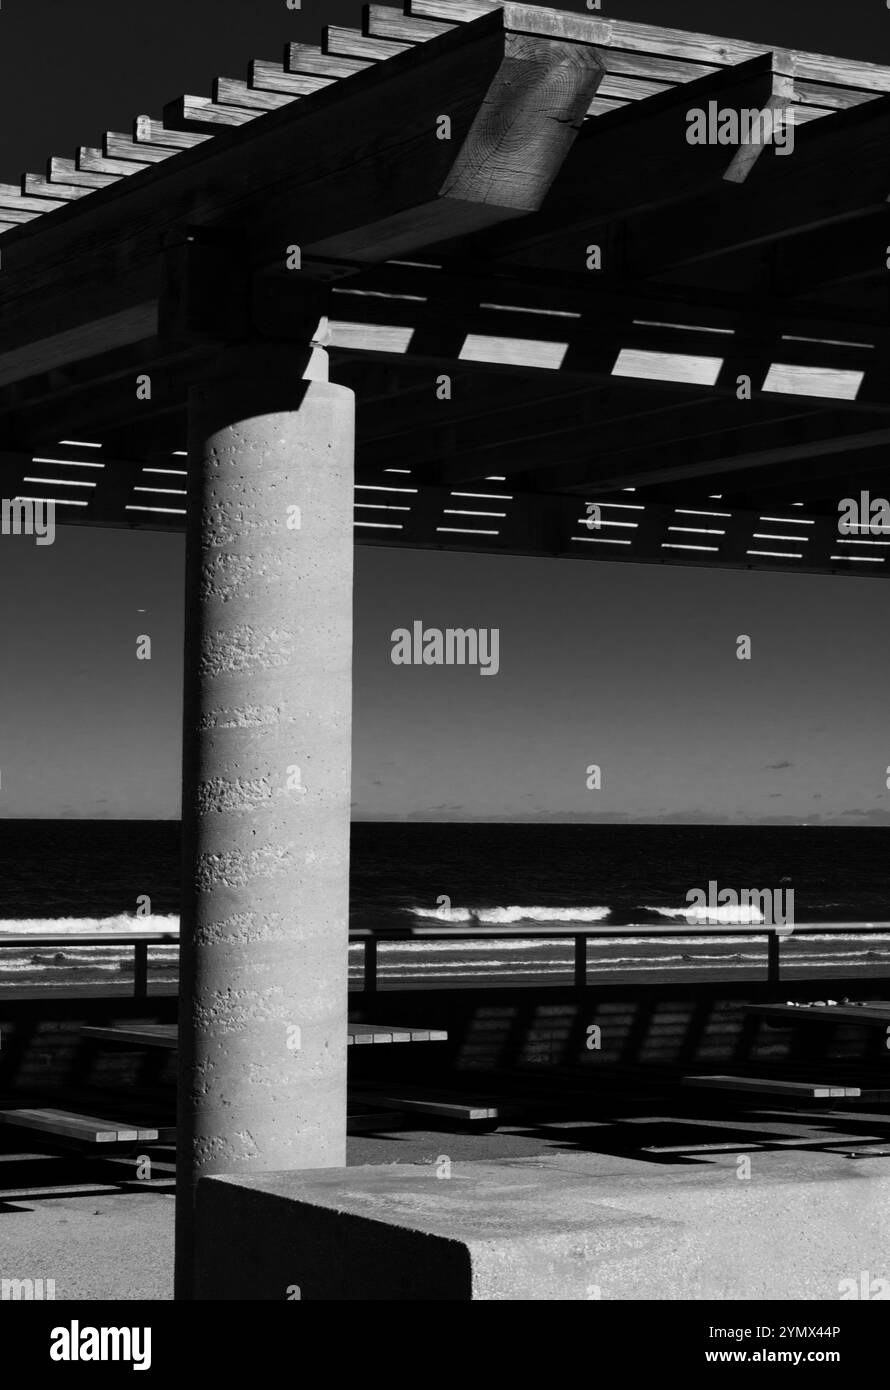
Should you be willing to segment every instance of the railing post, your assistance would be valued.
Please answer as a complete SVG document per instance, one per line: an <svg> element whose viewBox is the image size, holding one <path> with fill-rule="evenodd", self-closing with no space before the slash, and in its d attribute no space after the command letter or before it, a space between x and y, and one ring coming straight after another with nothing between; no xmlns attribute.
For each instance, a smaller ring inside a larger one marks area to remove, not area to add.
<svg viewBox="0 0 890 1390"><path fill-rule="evenodd" d="M134 947L134 998L146 998L148 993L148 942L135 942Z"/></svg>
<svg viewBox="0 0 890 1390"><path fill-rule="evenodd" d="M364 993L373 994L377 992L377 937L367 937L364 943Z"/></svg>
<svg viewBox="0 0 890 1390"><path fill-rule="evenodd" d="M587 937L583 935L576 935L574 939L574 978L575 986L581 988L586 987L587 981Z"/></svg>

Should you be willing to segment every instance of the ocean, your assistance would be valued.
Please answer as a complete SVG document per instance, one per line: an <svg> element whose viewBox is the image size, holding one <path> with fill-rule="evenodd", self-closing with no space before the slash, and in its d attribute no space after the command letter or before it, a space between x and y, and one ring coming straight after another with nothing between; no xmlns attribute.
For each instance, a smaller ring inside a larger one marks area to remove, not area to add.
<svg viewBox="0 0 890 1390"><path fill-rule="evenodd" d="M382 983L408 979L446 983L571 978L572 942L482 939L480 926L534 923L639 927L628 937L589 943L590 977L738 975L762 978L766 946L755 930L726 939L704 924L689 923L688 935L658 939L651 927L687 924L688 891L716 882L721 889L794 891L794 925L856 923L858 930L786 936L781 954L794 975L885 973L890 962L890 925L886 870L890 828L578 824L362 823L352 826L351 919L352 927L458 926L478 939L398 942L380 948L379 974ZM78 935L112 929L178 930L180 833L178 823L127 821L5 821L0 821L0 935L34 935L34 945L0 949L0 990L126 984L133 956L126 947L77 946ZM176 947L153 948L151 981L170 985L176 978ZM748 907L722 914L737 923L756 922ZM44 946L36 938L48 930L66 936L62 945ZM351 947L351 978L359 980L361 947Z"/></svg>

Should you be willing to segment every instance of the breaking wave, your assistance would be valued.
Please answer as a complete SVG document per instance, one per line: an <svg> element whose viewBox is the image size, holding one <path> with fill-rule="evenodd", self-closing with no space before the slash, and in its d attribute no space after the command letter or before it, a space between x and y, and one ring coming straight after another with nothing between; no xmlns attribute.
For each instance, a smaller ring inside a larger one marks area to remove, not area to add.
<svg viewBox="0 0 890 1390"><path fill-rule="evenodd" d="M600 906L571 908L567 907L555 908L539 906L507 906L488 908L458 907L433 909L417 907L405 909L412 915L421 919L440 922L444 925L470 922L481 925L497 925L527 922L553 923L592 922L604 920L609 917L611 908Z"/></svg>
<svg viewBox="0 0 890 1390"><path fill-rule="evenodd" d="M647 906L643 910L665 917L673 919L681 918L691 924L707 922L730 924L759 924L764 922L763 914L754 906L729 905L701 906L688 905L679 909Z"/></svg>
<svg viewBox="0 0 890 1390"><path fill-rule="evenodd" d="M175 915L159 915L135 916L124 913L102 918L52 918L0 919L0 934L17 935L97 935L104 931L138 931L179 933L179 917Z"/></svg>

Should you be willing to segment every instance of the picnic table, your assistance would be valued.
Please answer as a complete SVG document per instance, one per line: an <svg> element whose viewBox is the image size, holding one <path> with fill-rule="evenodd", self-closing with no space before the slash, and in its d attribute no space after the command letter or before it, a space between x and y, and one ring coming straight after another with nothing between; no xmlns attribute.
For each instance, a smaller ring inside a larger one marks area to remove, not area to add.
<svg viewBox="0 0 890 1390"><path fill-rule="evenodd" d="M82 1036L108 1042L158 1048L175 1049L178 1045L178 1026L174 1024L138 1024L134 1025L86 1026L81 1029ZM400 1026L392 1026L364 1023L347 1023L347 1045L385 1045L442 1041L447 1041L448 1034L445 1030Z"/></svg>
<svg viewBox="0 0 890 1390"><path fill-rule="evenodd" d="M757 1004L748 1006L746 1013L764 1018L777 1025L804 1022L853 1024L866 1027L890 1028L890 1002L879 1001L860 1004L827 1004L817 1003L810 1005L780 1004Z"/></svg>

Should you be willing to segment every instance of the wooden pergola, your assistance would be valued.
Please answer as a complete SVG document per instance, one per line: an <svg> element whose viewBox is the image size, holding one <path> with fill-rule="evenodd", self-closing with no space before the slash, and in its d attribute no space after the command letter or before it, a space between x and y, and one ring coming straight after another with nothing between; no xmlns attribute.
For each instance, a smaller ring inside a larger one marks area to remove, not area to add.
<svg viewBox="0 0 890 1390"><path fill-rule="evenodd" d="M281 61L252 61L246 79L217 78L211 97L184 96L123 131L0 190L0 462L3 498L55 498L64 523L188 531L184 813L186 864L183 918L181 1286L192 1290L191 1189L202 1173L344 1162L352 543L883 577L890 538L838 534L841 498L886 489L890 415L888 268L890 240L890 67L523 5L466 0L408 0L404 10L368 5L361 33L328 26L319 49L289 43ZM689 110L792 111L795 148L783 158L767 145L689 144Z"/></svg>
<svg viewBox="0 0 890 1390"><path fill-rule="evenodd" d="M356 539L358 543L883 575L884 546L837 539L837 503L852 487L882 491L890 426L887 382L890 68L488 0L413 0L405 13L369 5L363 34L329 26L320 50L290 43L282 61L252 61L246 80L218 78L211 98L186 96L103 141L0 190L0 408L4 495L57 496L63 522L176 529L185 525L186 391L219 342L242 336L247 324L287 337L306 286L327 286L331 377L356 393ZM690 146L684 137L690 107L761 108L779 99L793 106L797 149L785 159L766 149L745 164L727 146ZM136 399L135 376L151 373L152 400ZM585 502L602 504L602 526L586 526ZM61 438L87 439L102 449L57 448ZM739 377L751 379L751 399L738 399Z"/></svg>

